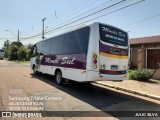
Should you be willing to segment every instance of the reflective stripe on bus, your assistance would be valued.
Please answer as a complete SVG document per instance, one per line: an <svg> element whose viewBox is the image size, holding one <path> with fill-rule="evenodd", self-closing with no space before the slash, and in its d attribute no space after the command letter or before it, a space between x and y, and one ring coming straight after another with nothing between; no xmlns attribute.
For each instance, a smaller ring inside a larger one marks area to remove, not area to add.
<svg viewBox="0 0 160 120"><path fill-rule="evenodd" d="M126 74L126 71L122 70L124 71L116 71L108 70L104 70L100 69L100 73L102 74L106 74L115 75Z"/></svg>
<svg viewBox="0 0 160 120"><path fill-rule="evenodd" d="M114 55L102 52L100 52L100 55L113 58L124 59L128 59L128 56L124 56Z"/></svg>

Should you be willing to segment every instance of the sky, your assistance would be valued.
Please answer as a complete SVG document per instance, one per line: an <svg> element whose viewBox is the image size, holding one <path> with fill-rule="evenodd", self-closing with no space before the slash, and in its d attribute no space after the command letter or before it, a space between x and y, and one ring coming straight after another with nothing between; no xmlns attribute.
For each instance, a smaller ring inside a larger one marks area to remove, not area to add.
<svg viewBox="0 0 160 120"><path fill-rule="evenodd" d="M25 45L30 44L28 43L34 44L42 39L41 35L42 31L42 19L45 18L47 19L44 21L45 39L53 36L70 30L80 26L90 24L94 22L100 22L118 27L128 32L130 38L144 37L151 36L160 35L160 0L0 0L0 48L2 48L5 40L9 39L10 43L17 40L18 29L20 33L20 41Z"/></svg>

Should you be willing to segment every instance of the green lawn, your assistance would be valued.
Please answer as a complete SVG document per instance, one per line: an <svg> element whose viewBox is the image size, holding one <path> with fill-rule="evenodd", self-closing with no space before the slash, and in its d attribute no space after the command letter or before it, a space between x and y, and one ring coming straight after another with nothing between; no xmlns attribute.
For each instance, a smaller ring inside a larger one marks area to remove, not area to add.
<svg viewBox="0 0 160 120"><path fill-rule="evenodd" d="M133 74L137 71L135 70L129 70L129 79L131 79L130 75L131 77L131 74Z"/></svg>
<svg viewBox="0 0 160 120"><path fill-rule="evenodd" d="M26 64L30 63L30 61L24 61L12 60L17 63Z"/></svg>
<svg viewBox="0 0 160 120"><path fill-rule="evenodd" d="M137 71L135 70L130 70L130 72L128 73L132 74Z"/></svg>

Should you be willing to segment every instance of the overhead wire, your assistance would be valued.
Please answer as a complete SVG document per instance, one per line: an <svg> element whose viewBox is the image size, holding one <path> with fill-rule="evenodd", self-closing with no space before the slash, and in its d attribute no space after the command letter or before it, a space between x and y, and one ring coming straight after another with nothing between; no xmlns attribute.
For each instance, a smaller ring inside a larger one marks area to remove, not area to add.
<svg viewBox="0 0 160 120"><path fill-rule="evenodd" d="M93 15L97 13L112 7L117 5L127 0L121 0L121 1L113 4L109 6L99 10L93 13L86 16L82 17L79 19L73 21L69 23L59 27L57 28L62 28L63 27L71 24L81 20L88 17ZM39 33L39 34L27 37L21 39L35 38L34 37L42 35L42 33ZM49 30L49 32L55 30L53 29L54 30ZM48 32L47 31L47 33L48 33Z"/></svg>
<svg viewBox="0 0 160 120"><path fill-rule="evenodd" d="M64 6L69 5L70 8L71 6L75 5L76 2L76 5L78 0L71 0L71 4L68 4L68 1L61 4L65 4L66 5ZM42 35L41 31L40 33L36 34L37 35L32 35L28 37L24 37L26 38L33 37L33 38L37 36ZM51 23L50 21L49 25ZM56 17L55 19L57 19ZM24 39L23 37L22 39ZM70 2L69 1L69 3L70 3ZM69 9L68 8L68 10L69 10ZM53 23L53 20L52 21Z"/></svg>
<svg viewBox="0 0 160 120"><path fill-rule="evenodd" d="M54 19L47 24L50 24L56 21L57 20L58 20L65 17L65 16L69 14L79 7L81 6L81 4L79 5L79 2L75 2L74 4L70 4L70 6L68 7L72 8L72 6L75 6L77 7L75 8L70 10L70 9L65 10L67 9L64 10L68 12L63 13L61 16ZM76 6L78 3L79 6ZM86 2L87 1L83 2L86 3ZM88 0L88 1L89 1L90 0ZM83 4L83 3L82 2L82 4Z"/></svg>
<svg viewBox="0 0 160 120"><path fill-rule="evenodd" d="M65 23L63 22L66 18L70 17L78 11L84 10L82 8L88 5L89 3L90 5L97 2L100 2L96 0L94 1L92 1L88 0L88 2L84 2L86 3L80 5L74 9L70 10L72 11L66 14L65 15L65 16L62 16L58 19L55 20L56 23L56 20L58 20L59 24L61 22ZM69 17L65 17L67 14L68 16ZM91 3L90 4L90 2L91 2ZM82 9L79 9L80 8ZM62 19L61 20L61 18L62 18ZM73 17L73 19L74 19L74 18ZM54 20L53 19L53 21L54 21Z"/></svg>
<svg viewBox="0 0 160 120"><path fill-rule="evenodd" d="M22 38L22 39L28 39L28 38L33 37L33 38L37 36L42 35L42 33L41 32L35 35L32 35L28 37ZM70 7L80 3L79 2L77 2L78 0L72 0L73 2L71 2L72 4L69 5ZM64 14L65 15L69 14L67 12ZM69 12L72 12L73 10L69 11ZM53 20L49 24L53 22ZM58 18L55 19L56 21ZM66 2L67 4L68 2ZM64 17L64 16L61 16ZM68 9L69 10L69 9ZM66 10L67 11L67 10Z"/></svg>
<svg viewBox="0 0 160 120"><path fill-rule="evenodd" d="M125 13L120 14L116 15L118 14L114 14L110 17L106 19L116 19L113 17L117 17L115 18L119 17L117 18L123 17L129 14L134 13L135 10L143 8L147 6L148 5L150 4L148 3L146 4L142 4L142 6L133 6L127 9L127 11L125 11ZM137 9L137 7L138 7L138 8Z"/></svg>
<svg viewBox="0 0 160 120"><path fill-rule="evenodd" d="M112 7L117 5L125 1L126 0L122 0L118 2L104 8L95 12L80 18L70 22L66 24L59 27L57 28L61 28L67 25L69 25L76 22L91 16L105 10ZM49 31L46 33L53 31L54 31L54 29Z"/></svg>
<svg viewBox="0 0 160 120"><path fill-rule="evenodd" d="M110 0L96 7L82 13L80 15L78 15L79 16L74 17L64 22L63 21L67 18L64 19L59 21L59 22L61 22L61 24L59 24L59 25L66 24L67 22L73 20L82 16L85 15L86 13L90 12L100 7L102 7L104 5L112 1L114 1L114 0ZM90 5L97 2L100 2L96 0L96 2L93 1L92 3L90 3ZM58 26L58 25L51 27L50 30ZM69 17L72 16L72 14L70 16L67 17ZM74 10L74 12L77 12ZM86 4L87 6L88 4ZM82 9L82 7L81 8ZM83 6L84 7L84 6ZM81 11L81 10L80 11ZM63 23L62 23L63 22Z"/></svg>
<svg viewBox="0 0 160 120"><path fill-rule="evenodd" d="M126 27L131 26L138 23L144 22L157 17L160 17L160 14L156 15L155 15L144 19L136 22L129 25L122 26L122 27Z"/></svg>
<svg viewBox="0 0 160 120"><path fill-rule="evenodd" d="M130 4L120 8L106 14L101 15L88 20L81 23L80 24L86 23L95 19L111 14L118 11L127 8L127 7L133 6L133 5L136 5L136 4L140 3L146 0L140 0L140 1ZM54 29L53 30L47 31L46 34L48 34L58 29L62 28L70 24L65 25L58 27ZM28 39L39 36L39 35L32 36L28 38L25 38L25 39ZM76 21L73 21L72 23ZM113 5L112 6L113 6ZM71 24L71 23L70 23ZM40 34L41 35L41 34Z"/></svg>
<svg viewBox="0 0 160 120"><path fill-rule="evenodd" d="M85 24L77 24L77 25L70 26L62 29L58 29L53 32L58 32L58 31L66 30L65 32L70 31L70 30L74 30L74 29L79 28L85 26ZM34 38L42 38L38 36ZM26 40L26 39L20 41L23 41ZM66 30L67 29L67 30ZM46 38L46 37L45 37Z"/></svg>
<svg viewBox="0 0 160 120"><path fill-rule="evenodd" d="M81 24L84 23L91 21L104 16L111 14L118 11L126 8L132 6L141 2L146 1L144 0L140 0L140 1L133 3L129 5L125 6L113 11L106 14L101 15L88 20L81 23ZM49 33L55 30L56 29L58 29L63 27L65 26L61 26L59 27L54 29L47 32L45 33ZM75 22L74 20L72 23ZM69 24L70 24L70 23L69 22ZM68 25L68 24L67 23L67 25Z"/></svg>
<svg viewBox="0 0 160 120"><path fill-rule="evenodd" d="M1 39L18 39L16 38L0 38Z"/></svg>

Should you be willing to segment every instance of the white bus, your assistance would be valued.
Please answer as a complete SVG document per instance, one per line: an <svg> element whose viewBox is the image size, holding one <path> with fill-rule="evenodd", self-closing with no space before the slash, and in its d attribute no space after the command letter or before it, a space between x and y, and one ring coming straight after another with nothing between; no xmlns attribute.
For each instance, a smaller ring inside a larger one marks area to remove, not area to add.
<svg viewBox="0 0 160 120"><path fill-rule="evenodd" d="M2 59L3 61L4 57L5 51L2 49L0 49L0 59Z"/></svg>
<svg viewBox="0 0 160 120"><path fill-rule="evenodd" d="M123 80L128 79L128 73L129 51L130 47L129 46L128 36L127 32L115 27L109 25L96 22L90 25L53 37L39 42L33 46L31 64L30 64L34 74L38 72L44 73L46 74L55 75L55 78L58 85L62 85L66 78L68 79L80 82L87 82L101 80Z"/></svg>

